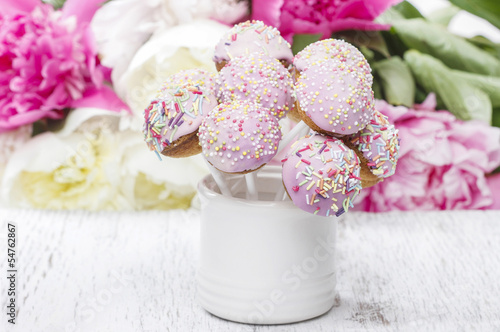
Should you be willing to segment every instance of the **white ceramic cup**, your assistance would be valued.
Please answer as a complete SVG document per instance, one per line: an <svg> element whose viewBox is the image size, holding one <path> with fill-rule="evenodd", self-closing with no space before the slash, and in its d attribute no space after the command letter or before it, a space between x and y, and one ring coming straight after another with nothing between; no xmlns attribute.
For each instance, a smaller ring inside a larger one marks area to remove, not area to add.
<svg viewBox="0 0 500 332"><path fill-rule="evenodd" d="M228 320L245 323L262 324L279 324L297 322L318 316L330 310L334 303L336 279L334 263L337 219L312 215L297 208L288 198L284 201L273 201L276 192L281 185L281 167L266 167L258 173L256 184L259 194L259 201L250 201L239 197L245 197L246 186L243 176L229 176L228 181L231 186L236 187L234 197L222 196L211 175L206 177L199 183L199 193L201 204L201 241L200 266L198 272L198 297L201 304L206 310L215 315Z"/></svg>

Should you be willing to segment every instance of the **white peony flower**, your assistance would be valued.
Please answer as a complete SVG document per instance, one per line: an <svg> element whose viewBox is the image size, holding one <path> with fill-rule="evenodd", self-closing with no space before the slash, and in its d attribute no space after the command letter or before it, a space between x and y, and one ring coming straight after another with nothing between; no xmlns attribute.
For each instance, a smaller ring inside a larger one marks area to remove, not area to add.
<svg viewBox="0 0 500 332"><path fill-rule="evenodd" d="M122 76L136 52L152 35L177 25L189 23L196 19L211 18L230 25L242 19L249 11L249 1L226 0L114 0L103 5L96 13L91 23L97 42L99 52L102 58L101 60L103 64L113 69L112 78L115 83Z"/></svg>
<svg viewBox="0 0 500 332"><path fill-rule="evenodd" d="M120 130L121 117L117 114L106 110L85 108L72 111L67 119L65 127L57 133L50 132L38 135L19 148L10 158L6 168L2 184L2 196L9 206L57 209L74 209L107 210L187 208L195 192L196 184L207 172L197 159L170 160L161 162L147 149L141 132L128 129Z"/></svg>
<svg viewBox="0 0 500 332"><path fill-rule="evenodd" d="M9 160L11 156L18 148L24 144L31 138L32 132L32 125L26 125L11 131L0 133L0 183L3 176L4 171ZM0 206L4 205L0 197L0 199Z"/></svg>
<svg viewBox="0 0 500 332"><path fill-rule="evenodd" d="M212 60L214 48L216 44L229 27L211 20L197 20L187 24L179 25L167 30L157 32L138 50L125 73L114 82L116 91L127 103L135 114L142 116L143 110L149 103L167 76L174 74L183 69L200 68L215 72L215 66Z"/></svg>

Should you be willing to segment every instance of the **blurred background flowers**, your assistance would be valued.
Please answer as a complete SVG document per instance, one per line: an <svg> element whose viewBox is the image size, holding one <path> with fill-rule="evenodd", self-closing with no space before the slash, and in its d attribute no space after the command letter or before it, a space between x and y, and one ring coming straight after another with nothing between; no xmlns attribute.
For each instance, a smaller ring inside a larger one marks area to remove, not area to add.
<svg viewBox="0 0 500 332"><path fill-rule="evenodd" d="M401 155L396 175L365 191L357 207L367 211L500 208L500 175L494 175L500 163L500 3L486 0L417 1L383 0L256 0L252 1L230 0L116 0L60 1L20 0L16 2L0 0L0 206L60 209L125 210L188 208L196 191L196 184L207 172L200 157L159 161L143 143L141 114L165 77L182 69L199 67L215 72L212 56L215 44L231 25L252 18L277 27L296 53L310 43L323 38L342 38L356 45L368 58L374 73L374 86L378 110L387 115L400 131ZM463 23L469 27L464 35Z"/></svg>

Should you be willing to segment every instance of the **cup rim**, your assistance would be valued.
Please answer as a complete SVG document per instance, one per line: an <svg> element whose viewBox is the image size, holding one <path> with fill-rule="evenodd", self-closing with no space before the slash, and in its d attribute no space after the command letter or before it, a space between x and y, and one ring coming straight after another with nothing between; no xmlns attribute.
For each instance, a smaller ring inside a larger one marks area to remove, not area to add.
<svg viewBox="0 0 500 332"><path fill-rule="evenodd" d="M277 200L279 201L271 200L267 201L261 200L252 200L230 196L223 195L212 188L216 186L214 179L210 173L200 180L198 184L198 191L201 196L212 199L215 198L229 200L233 203L240 204L247 206L271 206L283 208L292 208L300 210L299 208L295 206L291 200ZM259 171L259 175L268 175L275 174L279 172L281 168L276 166L267 165Z"/></svg>

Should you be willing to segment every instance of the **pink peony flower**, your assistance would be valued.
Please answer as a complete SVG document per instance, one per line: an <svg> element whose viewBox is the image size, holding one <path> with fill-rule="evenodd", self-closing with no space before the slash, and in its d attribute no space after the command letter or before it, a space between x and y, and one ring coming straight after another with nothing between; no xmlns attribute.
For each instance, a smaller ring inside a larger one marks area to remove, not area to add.
<svg viewBox="0 0 500 332"><path fill-rule="evenodd" d="M487 177L487 182L493 196L493 203L489 208L489 209L500 210L500 173L498 173Z"/></svg>
<svg viewBox="0 0 500 332"><path fill-rule="evenodd" d="M435 111L436 103L435 95L431 94L422 105L415 105L413 109L392 106L384 101L377 101L376 106L378 110L388 116L398 129L401 140L400 155L395 175L372 187L362 191L364 199L357 205L366 211L414 210L479 209L491 208L494 200L493 194L487 183L485 173L491 172L500 165L500 129L478 121L461 122L447 111Z"/></svg>
<svg viewBox="0 0 500 332"><path fill-rule="evenodd" d="M50 6L39 1L27 0L14 1L0 0L1 11L0 16L0 97L0 132L11 130L23 125L32 123L43 118L62 118L62 109L81 106L96 106L119 110L127 108L103 81L109 76L109 70L100 65L89 26L89 22L101 0L82 1L76 0L68 0L62 10L56 11Z"/></svg>
<svg viewBox="0 0 500 332"><path fill-rule="evenodd" d="M329 38L333 32L352 29L361 30L380 30L389 29L389 25L378 24L372 21L389 7L400 2L402 0L254 0L252 3L252 18L264 21L264 23L277 27L284 38L291 42L294 34L322 34L322 38Z"/></svg>

